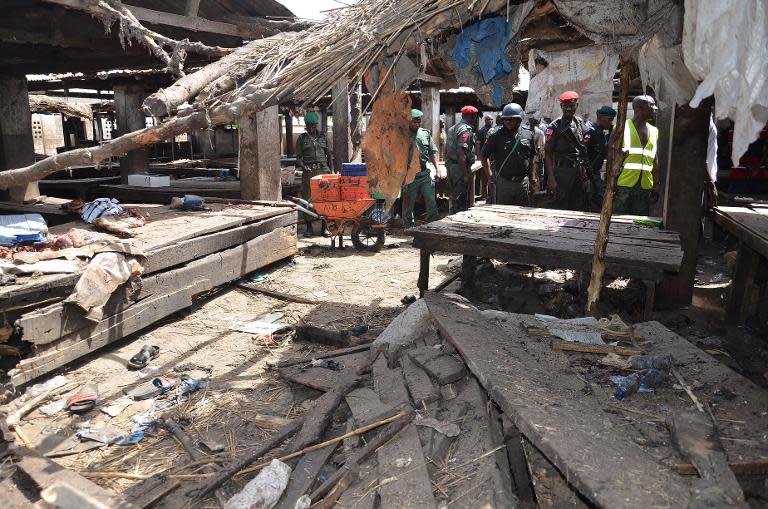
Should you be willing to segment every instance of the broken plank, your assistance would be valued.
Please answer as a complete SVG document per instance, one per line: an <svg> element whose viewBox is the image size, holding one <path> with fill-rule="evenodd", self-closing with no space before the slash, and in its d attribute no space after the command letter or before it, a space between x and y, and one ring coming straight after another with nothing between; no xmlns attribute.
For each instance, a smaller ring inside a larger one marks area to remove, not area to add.
<svg viewBox="0 0 768 509"><path fill-rule="evenodd" d="M297 383L318 390L325 392L330 390L338 385L345 373L354 372L361 366L367 363L369 358L369 352L363 352L339 357L328 358L325 360L332 360L341 364L344 367L338 371L322 367L306 367L309 362L305 364L299 364L279 369L278 371L281 377L291 382Z"/></svg>
<svg viewBox="0 0 768 509"><path fill-rule="evenodd" d="M237 285L240 288L265 295L279 300L283 300L291 302L307 304L317 304L319 301L302 297L281 292L259 285L247 282L242 282Z"/></svg>
<svg viewBox="0 0 768 509"><path fill-rule="evenodd" d="M633 348L605 345L600 345L581 343L577 343L558 340L552 340L552 348L556 350L569 351L585 353L605 354L614 353L618 355L627 356L641 355L645 352L641 350Z"/></svg>
<svg viewBox="0 0 768 509"><path fill-rule="evenodd" d="M726 455L719 440L715 426L708 415L690 411L674 411L667 417L667 425L674 443L681 453L689 459L696 467L701 478L695 484L698 489L694 490L693 497L701 506L712 507L747 507L744 501L744 494L734 473L729 468Z"/></svg>
<svg viewBox="0 0 768 509"><path fill-rule="evenodd" d="M382 507L396 507L402 509L423 509L436 508L436 503L432 490L431 480L423 454L418 432L415 425L410 424L397 435L377 451L379 478L391 480L379 486L379 493ZM398 462L405 462L405 466L398 466Z"/></svg>
<svg viewBox="0 0 768 509"><path fill-rule="evenodd" d="M349 407L355 422L359 424L385 412L393 407L383 404L378 396L372 389L361 387L350 392L345 399Z"/></svg>
<svg viewBox="0 0 768 509"><path fill-rule="evenodd" d="M405 383L401 367L390 369L387 364L386 356L382 353L377 356L373 364L373 374L374 388L382 402L392 404L406 404L411 405L411 401Z"/></svg>
<svg viewBox="0 0 768 509"><path fill-rule="evenodd" d="M439 385L443 385L455 382L461 379L466 373L466 368L465 364L454 357L430 346L426 346L410 350L407 353L411 360L417 365L426 371Z"/></svg>
<svg viewBox="0 0 768 509"><path fill-rule="evenodd" d="M412 362L407 355L402 355L400 359L402 370L410 396L417 408L421 408L425 405L439 400L439 392L425 371Z"/></svg>
<svg viewBox="0 0 768 509"><path fill-rule="evenodd" d="M768 476L768 458L762 460L729 462L727 466L738 476ZM681 475L688 475L686 476L698 475L698 471L695 465L688 463L677 463L670 466L672 470Z"/></svg>
<svg viewBox="0 0 768 509"><path fill-rule="evenodd" d="M531 340L521 328L505 331L467 303L443 295L428 293L425 299L442 336L455 346L491 397L522 432L585 497L601 507L627 507L646 506L675 507L687 505L690 495L688 485L660 464L637 444L623 436L602 419L601 405L596 397L583 394L581 381L573 374L550 369L548 364L533 357L524 347L525 342Z"/></svg>
<svg viewBox="0 0 768 509"><path fill-rule="evenodd" d="M536 507L536 500L534 495L532 479L528 468L528 464L523 446L523 436L510 420L502 416L502 426L506 447L506 452L516 492L521 504L521 507L525 509L532 509Z"/></svg>
<svg viewBox="0 0 768 509"><path fill-rule="evenodd" d="M180 487L181 483L177 480L173 480L161 477L151 478L129 487L124 493L127 499L139 509L144 509L153 505L172 492Z"/></svg>
<svg viewBox="0 0 768 509"><path fill-rule="evenodd" d="M77 473L64 467L53 461L29 449L17 449L15 453L18 457L17 467L30 477L40 489L51 486L58 482L67 484L110 508L123 509L135 509L134 505L117 496L113 493L99 486Z"/></svg>
<svg viewBox="0 0 768 509"><path fill-rule="evenodd" d="M375 460L372 458L358 465L357 478L341 496L334 507L342 509L376 509L377 491L375 487L378 483L378 469Z"/></svg>
<svg viewBox="0 0 768 509"><path fill-rule="evenodd" d="M334 453L340 442L335 442L328 446L308 453L301 457L298 463L291 473L288 485L282 495L275 508L278 509L293 509L297 500L309 491L321 469L327 462ZM332 433L327 439L335 438L340 433Z"/></svg>

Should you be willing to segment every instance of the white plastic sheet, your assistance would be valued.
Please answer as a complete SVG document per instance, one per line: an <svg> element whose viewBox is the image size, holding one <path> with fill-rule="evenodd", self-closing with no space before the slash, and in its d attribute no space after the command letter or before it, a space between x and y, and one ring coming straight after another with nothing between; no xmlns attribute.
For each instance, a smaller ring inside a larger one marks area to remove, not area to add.
<svg viewBox="0 0 768 509"><path fill-rule="evenodd" d="M686 66L683 60L682 48L680 44L665 48L661 37L657 35L645 44L640 50L638 56L638 64L643 86L649 85L654 91L660 107L686 104L694 95L698 83Z"/></svg>
<svg viewBox="0 0 768 509"><path fill-rule="evenodd" d="M605 48L598 46L589 46L581 48L556 52L549 52L533 49L529 55L529 69L535 69L534 60L539 56L550 64L542 71L531 78L525 112L540 118L546 117L554 119L562 114L559 105L559 95L566 90L575 90L580 96L578 114L588 113L594 118L596 110L602 106L612 104L613 80L619 61L618 54L606 52Z"/></svg>
<svg viewBox="0 0 768 509"><path fill-rule="evenodd" d="M737 165L740 158L768 121L768 3L764 0L685 0L684 30L682 47L686 65L694 77L702 81L690 103L695 108L707 97L714 95L717 118L729 118L735 122L732 156L733 163Z"/></svg>

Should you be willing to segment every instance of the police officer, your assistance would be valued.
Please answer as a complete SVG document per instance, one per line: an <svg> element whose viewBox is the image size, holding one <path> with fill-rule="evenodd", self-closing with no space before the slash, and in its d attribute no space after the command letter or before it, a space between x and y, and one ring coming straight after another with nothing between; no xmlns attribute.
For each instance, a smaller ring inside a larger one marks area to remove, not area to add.
<svg viewBox="0 0 768 509"><path fill-rule="evenodd" d="M603 106L596 111L596 122L585 132L585 140L590 170L589 174L590 186L588 203L590 211L601 212L604 189L604 182L601 176L607 155L607 147L610 136L613 130L613 121L616 116L616 111L609 106Z"/></svg>
<svg viewBox="0 0 768 509"><path fill-rule="evenodd" d="M471 167L475 160L475 137L474 130L476 125L478 110L472 106L464 106L461 110L462 117L461 121L452 126L446 134L446 167L451 188L452 199L451 204L451 214L468 209L469 199L468 193L475 191L469 189L471 181Z"/></svg>
<svg viewBox="0 0 768 509"><path fill-rule="evenodd" d="M553 199L551 203L552 208L572 210L583 210L585 206L585 189L588 178L586 170L586 148L584 144L584 136L585 130L583 122L575 113L578 106L578 93L569 90L559 96L562 115L549 124L545 133L545 168L547 176L547 192Z"/></svg>
<svg viewBox="0 0 768 509"><path fill-rule="evenodd" d="M633 112L633 119L627 119L624 128L623 151L625 155L621 172L618 177L616 195L614 201L614 214L624 214L648 216L650 212L650 203L658 200L659 192L657 151L659 135L659 129L647 122L655 119L657 108L655 101L651 96L641 95L634 98L632 102Z"/></svg>
<svg viewBox="0 0 768 509"><path fill-rule="evenodd" d="M405 193L403 197L403 220L406 228L413 226L414 222L413 212L416 199L420 193L424 198L427 216L427 221L433 221L439 219L436 203L435 188L427 162L431 161L434 166L438 169L437 148L431 136L430 131L421 127L423 112L417 109L413 109L411 122L409 127L411 140L408 161L412 159L414 150L418 151L420 162L421 171L415 176L414 181L406 186Z"/></svg>
<svg viewBox="0 0 768 509"><path fill-rule="evenodd" d="M534 190L537 179L534 166L535 147L534 132L526 126L521 125L524 115L523 107L515 103L510 103L504 107L501 115L503 122L503 126L491 134L481 151L481 160L483 169L495 190L495 203L503 205L511 205L528 206L530 193ZM490 157L493 163L493 172L490 171L488 161Z"/></svg>
<svg viewBox="0 0 768 509"><path fill-rule="evenodd" d="M315 176L330 173L333 166L332 153L328 141L324 132L318 130L319 115L315 112L310 110L304 117L306 131L297 138L296 149L297 164L302 170L301 195L303 199L310 200L311 196L310 185L310 179ZM314 235L311 216L305 214L304 219L306 225L305 238Z"/></svg>

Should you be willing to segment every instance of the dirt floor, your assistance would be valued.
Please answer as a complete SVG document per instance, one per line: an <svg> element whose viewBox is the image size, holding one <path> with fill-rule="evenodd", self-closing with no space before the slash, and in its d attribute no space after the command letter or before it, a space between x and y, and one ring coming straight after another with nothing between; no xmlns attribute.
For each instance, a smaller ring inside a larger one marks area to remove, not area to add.
<svg viewBox="0 0 768 509"><path fill-rule="evenodd" d="M194 309L179 314L61 371L70 384L97 383L102 394L98 409L78 418L63 411L49 417L37 410L24 419L23 430L42 452L75 446L74 452L82 448L72 436L79 430L105 428L116 433L130 433L134 416L149 413L153 400L130 403L114 418L99 410L125 400L122 390L142 382L139 372L126 370L125 362L145 344L159 345L162 353L149 365L159 368L150 376L187 374L195 378L209 378L208 387L193 393L187 401L168 402L169 407L155 412L181 418L194 443L204 442L222 445L221 463L260 444L273 430L253 423L256 414L287 418L301 414L320 392L284 382L266 364L291 356L311 354L329 348L312 343L295 343L289 338L278 344L267 344L262 337L232 330L237 322L249 322L272 312L282 313L281 320L290 325L304 323L341 330L364 324L373 329L382 328L403 309L402 298L417 293L418 251L411 247L409 238L397 233L388 236L385 248L379 253L360 252L354 249L331 250L329 238L299 239L299 256L254 274L249 279L278 291L317 300L318 304L295 304L231 287L202 299ZM768 341L752 328L728 329L722 325L722 294L728 289L728 268L724 258L725 243L708 244L701 254L696 305L681 311L657 313L657 319L763 387L768 385L765 375L768 364ZM481 308L523 313L546 313L564 317L581 315L585 280L571 271L535 269L483 261L477 269L477 289L466 294ZM89 474L97 483L121 493L139 481L163 472L182 481L182 487L166 498L160 507L177 507L187 500L185 492L207 475L198 467L180 468L190 462L181 445L163 430L150 431L137 446L110 446L63 456L55 460L76 471L123 473L125 478L100 478L98 474ZM626 321L639 322L644 290L633 282L620 279L611 281L601 304L601 314L619 313ZM459 269L459 257L436 254L430 276L432 288ZM459 281L449 286L449 290L459 290Z"/></svg>

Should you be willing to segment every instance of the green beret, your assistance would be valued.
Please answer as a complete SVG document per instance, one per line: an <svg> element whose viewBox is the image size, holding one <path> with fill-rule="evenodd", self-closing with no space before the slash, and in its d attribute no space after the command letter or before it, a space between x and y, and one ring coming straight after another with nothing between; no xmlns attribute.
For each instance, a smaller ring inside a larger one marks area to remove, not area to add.
<svg viewBox="0 0 768 509"><path fill-rule="evenodd" d="M423 112L417 109L412 109L411 113L412 119L419 119L423 117Z"/></svg>
<svg viewBox="0 0 768 509"><path fill-rule="evenodd" d="M317 113L313 111L312 111L305 113L304 120L305 124L317 124L319 121L319 117Z"/></svg>
<svg viewBox="0 0 768 509"><path fill-rule="evenodd" d="M602 106L596 111L597 115L605 116L609 117L614 118L616 117L617 113L612 107L608 106Z"/></svg>

